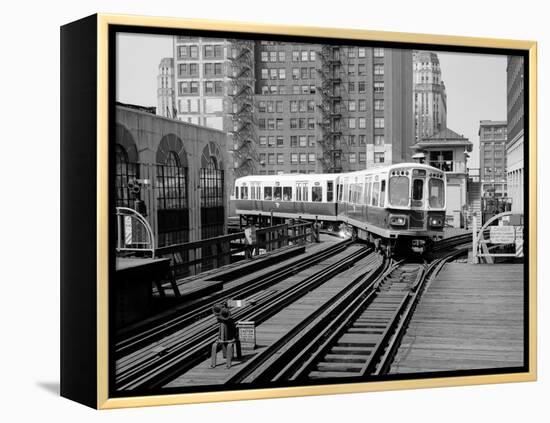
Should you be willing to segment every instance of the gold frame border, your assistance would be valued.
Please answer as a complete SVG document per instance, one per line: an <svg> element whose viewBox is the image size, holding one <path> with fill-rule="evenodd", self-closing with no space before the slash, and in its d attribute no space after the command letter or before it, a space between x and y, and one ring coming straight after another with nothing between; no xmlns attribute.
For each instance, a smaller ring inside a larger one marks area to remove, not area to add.
<svg viewBox="0 0 550 423"><path fill-rule="evenodd" d="M471 37L346 29L259 24L209 20L97 14L97 39L98 43L97 60L97 207L97 408L102 409L143 406L199 403L331 394L337 394L392 390L533 381L537 380L537 257L537 43L533 41L498 39ZM178 28L301 36L418 43L467 47L487 47L525 50L529 52L529 199L529 270L530 274L529 287L529 355L530 371L522 373L476 376L463 376L440 378L296 387L163 395L117 398L108 398L108 194L108 25L128 25L148 27Z"/></svg>

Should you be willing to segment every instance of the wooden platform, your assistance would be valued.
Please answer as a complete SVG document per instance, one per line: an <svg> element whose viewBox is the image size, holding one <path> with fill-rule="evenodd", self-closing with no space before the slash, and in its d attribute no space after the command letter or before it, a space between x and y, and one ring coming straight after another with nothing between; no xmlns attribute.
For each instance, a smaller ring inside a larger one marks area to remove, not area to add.
<svg viewBox="0 0 550 423"><path fill-rule="evenodd" d="M446 265L439 275L430 285L420 301L389 373L410 373L472 369L484 369L522 366L524 347L524 296L523 265L514 264L478 265L459 263L451 263Z"/></svg>
<svg viewBox="0 0 550 423"><path fill-rule="evenodd" d="M289 331L350 283L360 274L368 272L375 266L373 258L366 257L351 268L326 282L316 289L308 293L285 309L277 313L256 328L256 336L257 348L251 352L243 352L242 360L234 360L231 369L226 369L226 362L219 351L217 358L217 365L215 369L210 368L210 359L204 361L197 366L171 382L167 387L174 387L223 384L241 368L243 363L249 360L273 343L286 335ZM319 270L319 266L326 266L341 259L350 253L349 248L347 251L336 255L313 267L305 270L270 288L275 291L282 290L303 279L306 275L311 274Z"/></svg>

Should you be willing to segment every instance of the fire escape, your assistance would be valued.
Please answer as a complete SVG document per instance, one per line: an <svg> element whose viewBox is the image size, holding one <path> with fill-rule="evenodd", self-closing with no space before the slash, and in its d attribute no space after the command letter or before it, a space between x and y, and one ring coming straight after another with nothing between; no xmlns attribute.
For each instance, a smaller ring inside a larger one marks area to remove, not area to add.
<svg viewBox="0 0 550 423"><path fill-rule="evenodd" d="M239 177L255 173L256 166L258 159L255 147L256 145L256 137L254 121L254 87L255 83L254 72L254 45L253 41L240 40L233 40L232 45L234 54L231 60L232 69L230 73L232 109L232 117L233 129L230 133L233 139L233 155L235 176Z"/></svg>
<svg viewBox="0 0 550 423"><path fill-rule="evenodd" d="M342 118L342 111L344 104L342 97L344 86L342 82L342 62L340 56L340 48L334 46L324 45L319 54L320 62L320 66L317 70L320 78L320 85L317 90L320 95L320 102L317 106L320 112L320 120L318 124L320 131L320 138L318 142L322 149L322 153L319 159L325 173L338 173L344 171L343 164L343 156L344 138L342 133L344 121Z"/></svg>

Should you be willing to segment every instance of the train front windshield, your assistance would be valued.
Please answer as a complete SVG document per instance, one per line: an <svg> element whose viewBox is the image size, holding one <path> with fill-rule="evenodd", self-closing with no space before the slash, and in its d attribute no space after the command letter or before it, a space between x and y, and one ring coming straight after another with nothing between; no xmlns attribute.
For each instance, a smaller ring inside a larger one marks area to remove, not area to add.
<svg viewBox="0 0 550 423"><path fill-rule="evenodd" d="M430 178L429 185L429 204L430 208L443 208L445 204L445 196L444 183L442 179Z"/></svg>

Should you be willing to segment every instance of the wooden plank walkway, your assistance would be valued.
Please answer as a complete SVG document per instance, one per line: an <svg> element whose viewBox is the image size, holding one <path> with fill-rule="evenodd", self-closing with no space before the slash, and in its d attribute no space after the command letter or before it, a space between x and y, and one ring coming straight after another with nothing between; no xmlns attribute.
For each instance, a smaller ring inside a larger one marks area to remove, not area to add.
<svg viewBox="0 0 550 423"><path fill-rule="evenodd" d="M484 369L523 366L524 333L524 303L523 264L476 265L461 263L449 263L427 289L419 303L390 370L391 374L474 369Z"/></svg>
<svg viewBox="0 0 550 423"><path fill-rule="evenodd" d="M286 335L289 331L348 285L358 276L371 271L380 260L371 256L362 259L351 268L332 278L317 288L307 294L283 310L277 313L256 328L256 336L257 348L253 351L243 351L243 356L241 360L234 359L231 369L226 369L226 362L220 350L217 357L217 365L215 369L210 368L210 357L189 371L183 374L165 387L175 387L205 385L215 385L222 384L239 371L244 363L263 351L272 344ZM311 274L319 270L319 266L325 266L336 261L349 254L353 248L362 248L358 246L348 248L346 252L337 255L303 272L276 285L271 289L276 290L285 289L303 278L306 273Z"/></svg>

